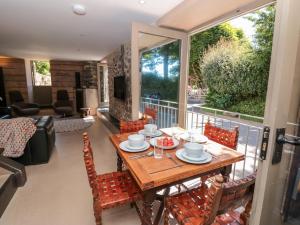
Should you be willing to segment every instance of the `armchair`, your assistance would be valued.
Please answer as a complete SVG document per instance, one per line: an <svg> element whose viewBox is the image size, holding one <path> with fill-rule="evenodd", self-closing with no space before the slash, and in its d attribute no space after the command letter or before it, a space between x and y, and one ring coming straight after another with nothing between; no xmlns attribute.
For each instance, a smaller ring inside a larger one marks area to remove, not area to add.
<svg viewBox="0 0 300 225"><path fill-rule="evenodd" d="M53 105L54 110L57 114L65 116L72 116L73 114L73 102L69 100L69 96L67 90L58 90L57 93L57 100Z"/></svg>
<svg viewBox="0 0 300 225"><path fill-rule="evenodd" d="M20 91L15 90L9 92L9 96L11 104L11 106L14 112L19 116L29 116L38 114L40 109L39 110L39 105L34 103L26 103L25 104L24 99Z"/></svg>

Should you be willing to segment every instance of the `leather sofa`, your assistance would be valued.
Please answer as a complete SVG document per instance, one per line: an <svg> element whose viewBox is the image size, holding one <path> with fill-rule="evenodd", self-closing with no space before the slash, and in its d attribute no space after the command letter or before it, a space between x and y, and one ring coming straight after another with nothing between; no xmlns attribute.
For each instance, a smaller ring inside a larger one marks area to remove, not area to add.
<svg viewBox="0 0 300 225"><path fill-rule="evenodd" d="M28 142L24 151L24 154L20 157L16 158L12 158L12 159L25 165L30 165L46 163L49 161L51 154L55 144L55 137L54 122L52 117L50 116L43 116L37 119L36 120L35 124L37 128L37 129L35 133Z"/></svg>
<svg viewBox="0 0 300 225"><path fill-rule="evenodd" d="M12 109L9 107L0 107L0 119L8 119L12 117Z"/></svg>
<svg viewBox="0 0 300 225"><path fill-rule="evenodd" d="M0 219L3 214L5 210L12 198L16 191L18 187L20 187L24 186L27 180L26 173L24 165L2 156L2 151L5 149L0 149L0 204Z"/></svg>

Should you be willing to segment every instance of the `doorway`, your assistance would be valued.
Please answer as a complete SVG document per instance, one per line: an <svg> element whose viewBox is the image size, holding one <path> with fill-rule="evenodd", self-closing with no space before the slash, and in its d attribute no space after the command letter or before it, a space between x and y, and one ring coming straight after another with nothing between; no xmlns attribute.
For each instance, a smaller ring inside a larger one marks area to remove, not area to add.
<svg viewBox="0 0 300 225"><path fill-rule="evenodd" d="M266 225L270 224L275 225L289 224L284 217L284 201L288 187L288 177L291 172L292 156L296 150L286 150L287 144L283 145L282 152L276 148L277 142L277 134L278 128L287 128L289 124L294 123L297 131L298 132L299 126L298 114L300 98L300 64L298 63L300 58L300 42L299 38L300 26L299 12L300 2L297 0L277 0L276 7L275 20L271 59L271 63L267 88L267 94L264 113L263 126L268 127L270 131L265 137L269 137L264 143L267 148L257 152L260 157L256 163L258 164L256 184L250 225ZM144 29L144 26L139 25L133 26L132 35L132 91L133 103L132 110L134 119L138 118L137 112L139 104L140 90L136 85L140 85L140 78L139 74L140 70L138 38L141 32L153 35L157 35L163 29L157 27ZM180 79L181 87L180 85L179 104L186 103L186 94L181 93L187 90L187 82ZM286 137L293 141L297 141L297 133L292 134L286 129L288 136ZM185 118L186 108L186 104L180 105L179 109L183 109L183 121ZM188 66L181 62L181 71L187 72ZM299 185L295 179L293 185L294 190L298 191ZM188 37L193 31L183 33ZM187 54L181 52L181 57L187 57ZM179 117L180 127L186 122L181 122ZM215 22L220 22L221 18L217 18ZM291 213L288 213L288 217L291 218ZM206 23L205 28L210 27ZM266 133L260 132L260 136ZM223 21L228 20L227 16Z"/></svg>

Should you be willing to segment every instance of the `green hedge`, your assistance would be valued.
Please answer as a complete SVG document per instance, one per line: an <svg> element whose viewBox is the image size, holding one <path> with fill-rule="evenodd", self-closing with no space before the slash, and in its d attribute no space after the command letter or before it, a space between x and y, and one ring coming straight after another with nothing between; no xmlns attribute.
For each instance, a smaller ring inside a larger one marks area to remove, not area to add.
<svg viewBox="0 0 300 225"><path fill-rule="evenodd" d="M165 79L162 77L154 73L142 73L142 82L141 95L144 97L154 94L159 94L161 99L165 100L174 101L178 101L178 90L179 80L178 76L172 76L167 79Z"/></svg>
<svg viewBox="0 0 300 225"><path fill-rule="evenodd" d="M265 103L264 99L260 98L254 98L252 99L248 99L240 102L235 105L233 105L229 108L228 109L229 111L243 113L241 114L245 114L261 117L265 116L264 115Z"/></svg>
<svg viewBox="0 0 300 225"><path fill-rule="evenodd" d="M201 66L201 71L204 77L205 82L208 87L207 104L213 107L226 110L235 105L237 105L241 102L256 98L264 99L266 88L265 83L262 82L262 75L256 68L253 52L250 46L237 41L231 41L221 40L215 45L207 50L203 58Z"/></svg>

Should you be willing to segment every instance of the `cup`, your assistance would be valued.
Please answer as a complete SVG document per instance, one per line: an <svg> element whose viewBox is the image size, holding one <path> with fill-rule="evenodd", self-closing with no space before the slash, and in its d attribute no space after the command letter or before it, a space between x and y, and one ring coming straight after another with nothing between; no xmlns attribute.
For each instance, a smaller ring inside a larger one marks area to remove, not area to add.
<svg viewBox="0 0 300 225"><path fill-rule="evenodd" d="M144 143L144 135L136 134L132 134L134 135L129 135L128 138L128 143L130 147L142 147Z"/></svg>
<svg viewBox="0 0 300 225"><path fill-rule="evenodd" d="M145 133L152 134L154 134L157 129L157 125L153 124L146 124L145 126L144 124L144 129Z"/></svg>
<svg viewBox="0 0 300 225"><path fill-rule="evenodd" d="M184 143L184 148L187 156L194 157L192 158L197 158L201 157L201 156L203 153L204 149L203 145L196 143L190 142L185 144Z"/></svg>
<svg viewBox="0 0 300 225"><path fill-rule="evenodd" d="M163 156L163 138L155 138L155 142L156 142L154 146L154 158L159 159L161 159Z"/></svg>

